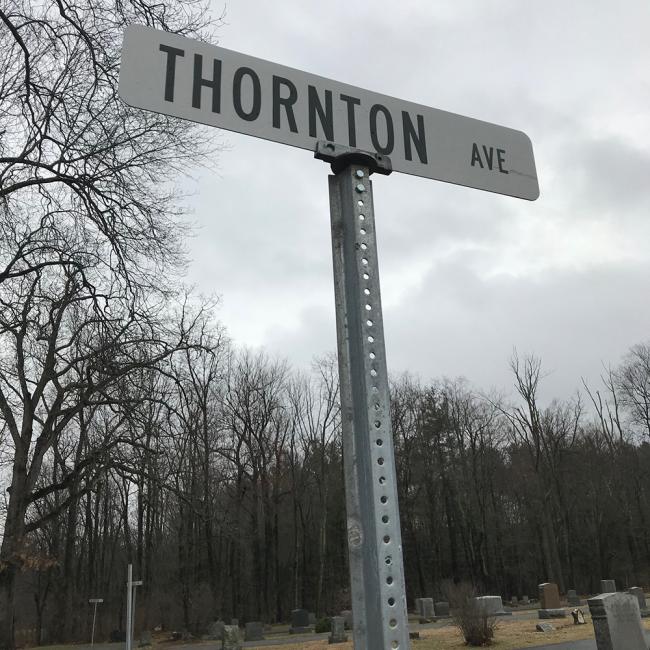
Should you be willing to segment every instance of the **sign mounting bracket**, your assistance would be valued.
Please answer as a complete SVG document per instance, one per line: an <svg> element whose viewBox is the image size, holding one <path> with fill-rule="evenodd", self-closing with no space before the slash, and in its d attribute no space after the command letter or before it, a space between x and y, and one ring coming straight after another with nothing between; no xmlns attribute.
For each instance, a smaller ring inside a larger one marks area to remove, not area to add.
<svg viewBox="0 0 650 650"><path fill-rule="evenodd" d="M337 174L351 164L356 164L364 166L368 168L370 173L376 173L384 175L390 175L393 171L390 157L376 153L362 150L326 141L319 140L316 145L314 158L331 163L332 173Z"/></svg>

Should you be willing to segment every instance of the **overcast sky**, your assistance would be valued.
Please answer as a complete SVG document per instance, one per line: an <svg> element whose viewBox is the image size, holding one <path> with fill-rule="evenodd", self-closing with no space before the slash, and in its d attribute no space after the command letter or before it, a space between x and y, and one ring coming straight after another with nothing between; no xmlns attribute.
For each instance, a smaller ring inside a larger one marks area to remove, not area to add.
<svg viewBox="0 0 650 650"><path fill-rule="evenodd" d="M463 376L482 389L511 387L508 362L513 350L540 355L547 373L544 396L567 397L579 387L581 376L595 383L604 363L616 363L632 344L650 339L650 4L645 0L616 3L603 0L524 2L520 0L444 0L395 3L384 0L341 2L236 0L226 6L226 24L218 31L219 45L356 86L524 131L533 142L541 195L535 203L402 174L373 178L388 364L393 374L409 370L424 379ZM191 263L187 278L204 293L222 297L218 316L237 343L263 348L302 367L314 356L336 349L327 178L329 167L304 150L206 127L206 133L228 146L220 157L219 172L199 174L191 203L199 234L189 242ZM217 14L225 7L215 0Z"/></svg>

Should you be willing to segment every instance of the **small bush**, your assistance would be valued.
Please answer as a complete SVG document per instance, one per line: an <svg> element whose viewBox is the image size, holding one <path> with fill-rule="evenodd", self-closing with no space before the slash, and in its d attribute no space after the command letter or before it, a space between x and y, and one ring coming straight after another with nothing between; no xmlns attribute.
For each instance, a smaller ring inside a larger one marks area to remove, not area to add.
<svg viewBox="0 0 650 650"><path fill-rule="evenodd" d="M468 583L461 583L457 585L449 586L448 594L453 622L460 630L464 638L466 645L477 647L491 645L493 640L496 626L496 618L485 614L479 607L476 598L476 589Z"/></svg>
<svg viewBox="0 0 650 650"><path fill-rule="evenodd" d="M317 620L315 624L315 633L323 633L331 631L331 620L328 616Z"/></svg>

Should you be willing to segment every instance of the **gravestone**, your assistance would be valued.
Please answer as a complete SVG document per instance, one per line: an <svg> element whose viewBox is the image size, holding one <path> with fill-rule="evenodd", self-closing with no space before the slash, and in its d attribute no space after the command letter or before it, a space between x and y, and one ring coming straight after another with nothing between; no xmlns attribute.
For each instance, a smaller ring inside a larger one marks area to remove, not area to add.
<svg viewBox="0 0 650 650"><path fill-rule="evenodd" d="M239 627L239 619L237 618L232 618L231 621L231 626L234 626Z"/></svg>
<svg viewBox="0 0 650 650"><path fill-rule="evenodd" d="M616 592L616 585L615 580L607 579L609 580L601 580L600 585L601 585L600 590L601 594L612 593Z"/></svg>
<svg viewBox="0 0 650 650"><path fill-rule="evenodd" d="M139 647L143 647L152 645L152 635L151 631L142 631L140 637Z"/></svg>
<svg viewBox="0 0 650 650"><path fill-rule="evenodd" d="M595 597L588 600L598 650L647 650L641 620L638 599L631 594L610 592Z"/></svg>
<svg viewBox="0 0 650 650"><path fill-rule="evenodd" d="M262 622L247 622L245 625L245 634L244 641L256 641L264 639L264 627Z"/></svg>
<svg viewBox="0 0 650 650"><path fill-rule="evenodd" d="M527 595L523 595L520 602L521 602L521 605L525 605L525 606L529 605L529 599Z"/></svg>
<svg viewBox="0 0 650 650"><path fill-rule="evenodd" d="M222 621L214 621L208 626L207 637L208 640L222 640L223 636L223 631L226 624Z"/></svg>
<svg viewBox="0 0 650 650"><path fill-rule="evenodd" d="M571 613L573 618L574 624L575 625L579 625L586 624L586 622L582 610L578 609L574 609Z"/></svg>
<svg viewBox="0 0 650 650"><path fill-rule="evenodd" d="M308 617L310 627L316 624L316 614L312 612L309 612Z"/></svg>
<svg viewBox="0 0 650 650"><path fill-rule="evenodd" d="M503 616L512 615L512 612L506 612L503 607L501 596L481 596L474 599L476 603L478 612L482 615L487 616Z"/></svg>
<svg viewBox="0 0 650 650"><path fill-rule="evenodd" d="M546 619L565 618L567 614L565 608L549 608L545 609L538 609L538 619Z"/></svg>
<svg viewBox="0 0 650 650"><path fill-rule="evenodd" d="M420 624L432 622L435 617L435 613L434 606L432 598L421 598L420 601L420 606L421 608L419 616L419 620Z"/></svg>
<svg viewBox="0 0 650 650"><path fill-rule="evenodd" d="M242 646L239 627L234 625L225 625L223 633L222 650L241 650Z"/></svg>
<svg viewBox="0 0 650 650"><path fill-rule="evenodd" d="M421 603L423 599L421 598L416 598L414 602L415 604L415 611L418 616L422 616L422 607Z"/></svg>
<svg viewBox="0 0 650 650"><path fill-rule="evenodd" d="M645 594L642 588L638 587L631 587L626 592L634 596L638 599L641 616L643 618L650 617L650 612L647 606Z"/></svg>
<svg viewBox="0 0 650 650"><path fill-rule="evenodd" d="M296 609L291 611L291 621L290 634L298 634L311 632L312 628L310 627L309 612L304 609Z"/></svg>
<svg viewBox="0 0 650 650"><path fill-rule="evenodd" d="M353 615L351 610L343 610L341 613L341 618L342 616L345 622L345 629L352 630L353 628Z"/></svg>
<svg viewBox="0 0 650 650"><path fill-rule="evenodd" d="M435 613L437 617L450 617L450 610L449 603L445 601L441 601L439 602L435 602L434 607Z"/></svg>
<svg viewBox="0 0 650 650"><path fill-rule="evenodd" d="M514 595L511 599L511 607L517 607L518 605L518 598L515 596Z"/></svg>
<svg viewBox="0 0 650 650"><path fill-rule="evenodd" d="M328 643L331 644L342 643L347 641L347 636L345 632L345 621L343 617L340 616L336 617L336 616L331 618L331 630L330 635L328 639Z"/></svg>
<svg viewBox="0 0 650 650"><path fill-rule="evenodd" d="M578 595L577 594L576 590L569 590L567 593L567 600L568 604L573 606L580 605L580 599Z"/></svg>
<svg viewBox="0 0 650 650"><path fill-rule="evenodd" d="M540 607L543 609L552 609L561 607L559 592L557 584L553 583L543 583L538 586L539 592Z"/></svg>
<svg viewBox="0 0 650 650"><path fill-rule="evenodd" d="M561 606L559 592L557 584L553 583L543 583L538 586L539 592L540 608L538 612L539 619L562 618L566 616L566 612Z"/></svg>
<svg viewBox="0 0 650 650"><path fill-rule="evenodd" d="M536 631L543 632L551 632L555 630L554 626L552 624L548 623L539 623L537 624L536 625Z"/></svg>

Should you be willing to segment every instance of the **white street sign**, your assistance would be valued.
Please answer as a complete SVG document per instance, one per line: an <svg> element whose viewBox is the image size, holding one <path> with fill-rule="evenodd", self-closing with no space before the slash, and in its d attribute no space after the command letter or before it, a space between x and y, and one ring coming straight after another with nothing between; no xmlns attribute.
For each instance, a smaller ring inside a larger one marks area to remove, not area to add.
<svg viewBox="0 0 650 650"><path fill-rule="evenodd" d="M133 106L314 151L317 141L323 140L389 156L393 170L424 177L531 200L540 196L531 141L523 132L379 94L198 41L143 26L129 26L125 32L119 87L120 97Z"/></svg>

